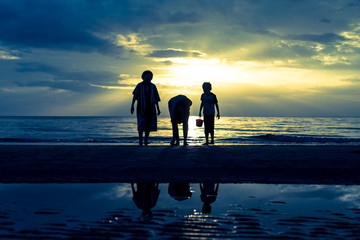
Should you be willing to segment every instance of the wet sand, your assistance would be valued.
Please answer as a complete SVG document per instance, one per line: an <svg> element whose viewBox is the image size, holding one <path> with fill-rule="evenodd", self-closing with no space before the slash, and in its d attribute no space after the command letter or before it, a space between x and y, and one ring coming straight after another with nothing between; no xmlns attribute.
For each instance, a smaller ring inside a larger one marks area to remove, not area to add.
<svg viewBox="0 0 360 240"><path fill-rule="evenodd" d="M264 183L315 184L360 184L360 146L298 145L270 145L192 146L183 147L159 146L88 145L0 145L0 183L93 183L126 182L210 182L233 183Z"/></svg>
<svg viewBox="0 0 360 240"><path fill-rule="evenodd" d="M141 216L142 210L137 208L133 201L130 184L115 184L3 184L1 190L0 207L0 239L72 239L81 240L138 239L297 239L359 239L360 217L360 211L358 207L358 186L271 185L251 184L220 184L218 198L211 204L212 210L210 214L201 213L203 204L200 198L199 184L191 184L192 197L182 201L177 201L168 194L168 184L159 184L160 197L152 211L152 215Z"/></svg>

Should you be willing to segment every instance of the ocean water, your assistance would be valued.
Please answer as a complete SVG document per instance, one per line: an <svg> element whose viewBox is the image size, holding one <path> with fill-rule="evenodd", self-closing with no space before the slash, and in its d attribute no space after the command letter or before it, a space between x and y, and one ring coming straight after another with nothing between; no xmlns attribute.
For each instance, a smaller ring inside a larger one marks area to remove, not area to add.
<svg viewBox="0 0 360 240"><path fill-rule="evenodd" d="M360 118L347 117L319 117L315 118L311 117L223 117L215 122L215 144L337 144L360 145ZM110 144L137 144L138 139L137 132L136 117L0 117L0 144L9 144L23 143L28 144ZM158 119L158 131L150 134L150 143L157 145L168 145L172 136L171 124L169 118L162 117ZM202 144L204 140L203 127L196 127L196 116L191 116L189 120L189 129L188 140L190 145ZM182 130L180 125L180 136L182 136Z"/></svg>
<svg viewBox="0 0 360 240"><path fill-rule="evenodd" d="M150 200L153 204L152 213L144 216L133 200L133 192L130 183L114 183L107 184L0 184L0 239L7 239L107 239L261 239L360 239L360 213L359 186L305 185L247 184L219 184L217 195L211 204L211 211L203 211L204 202L200 197L202 193L199 183L182 184L181 188L190 191L179 191L186 193L187 198L175 198L173 192L169 190L170 184L158 184L159 194L157 198Z"/></svg>
<svg viewBox="0 0 360 240"><path fill-rule="evenodd" d="M186 198L175 198L169 188L170 184L163 183L158 186L160 193L158 199L146 199L153 204L152 213L144 216L133 200L131 183L63 184L42 184L0 184L0 239L165 239L330 239L360 239L360 186L281 184L220 184L216 197L212 195L211 211L203 212L200 183L183 184L180 190L188 189ZM223 117L215 123L215 144L323 144L360 145L360 118L333 118ZM136 117L0 117L0 144L137 144ZM159 118L158 131L150 134L150 143L156 145L168 145L172 135L170 120L166 118ZM189 119L189 145L198 145L204 142L203 128L195 127L196 116Z"/></svg>

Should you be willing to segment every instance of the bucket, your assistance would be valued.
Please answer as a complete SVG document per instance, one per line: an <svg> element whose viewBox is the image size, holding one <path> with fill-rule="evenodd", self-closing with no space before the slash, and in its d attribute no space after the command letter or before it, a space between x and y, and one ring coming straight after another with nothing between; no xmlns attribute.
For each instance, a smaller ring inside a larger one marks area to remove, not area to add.
<svg viewBox="0 0 360 240"><path fill-rule="evenodd" d="M203 121L202 119L196 119L196 126L198 127L202 127Z"/></svg>

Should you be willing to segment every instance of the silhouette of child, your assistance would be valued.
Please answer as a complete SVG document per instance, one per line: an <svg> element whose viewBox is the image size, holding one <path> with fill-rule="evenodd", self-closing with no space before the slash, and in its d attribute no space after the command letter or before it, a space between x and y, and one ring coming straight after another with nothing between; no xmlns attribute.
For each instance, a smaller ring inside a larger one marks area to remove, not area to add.
<svg viewBox="0 0 360 240"><path fill-rule="evenodd" d="M201 200L203 203L202 212L205 214L210 214L211 212L211 203L215 202L217 197L219 185L218 182L215 186L215 183L200 183L201 196Z"/></svg>
<svg viewBox="0 0 360 240"><path fill-rule="evenodd" d="M178 124L179 124L183 123L183 127L184 145L185 147L187 144L188 122L189 117L190 113L190 106L192 105L192 101L185 96L183 95L179 95L174 97L169 100L168 105L169 110L172 124L173 138L170 144L173 145L179 145L179 135Z"/></svg>
<svg viewBox="0 0 360 240"><path fill-rule="evenodd" d="M145 145L149 144L148 143L148 138L151 131L157 131L157 115L160 115L160 111L158 103L160 99L156 86L151 82L153 76L152 72L147 70L143 72L142 76L143 82L139 82L133 92L133 98L130 111L132 115L134 112L134 104L137 100L137 125L139 137L139 145L143 145L143 134L145 131Z"/></svg>
<svg viewBox="0 0 360 240"><path fill-rule="evenodd" d="M211 135L211 139L210 144L214 144L214 126L215 108L216 106L217 114L217 118L220 119L220 114L219 110L218 101L215 94L211 92L212 88L211 84L208 82L204 82L202 86L204 92L201 96L201 103L200 107L199 116L201 119L201 115L202 109L204 115L205 135L206 141L205 145L209 145L209 134Z"/></svg>

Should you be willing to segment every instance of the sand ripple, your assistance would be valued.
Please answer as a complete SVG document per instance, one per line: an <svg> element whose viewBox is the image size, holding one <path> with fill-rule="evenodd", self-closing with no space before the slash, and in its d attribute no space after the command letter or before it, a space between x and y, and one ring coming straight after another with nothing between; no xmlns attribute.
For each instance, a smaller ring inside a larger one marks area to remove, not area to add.
<svg viewBox="0 0 360 240"><path fill-rule="evenodd" d="M217 216L198 214L182 216L177 214L176 210L169 209L155 210L151 216L141 216L137 210L124 208L108 212L103 218L93 221L83 220L79 217L66 215L65 211L50 209L35 212L32 214L47 217L63 216L65 220L56 222L52 221L42 223L35 229L31 227L27 228L25 223L20 228L16 225L26 221L24 219L10 220L7 212L0 212L0 239L7 239L109 239L156 239L160 238L167 239L229 239L237 238L262 239L358 239L360 235L360 210L356 208L345 209L342 213L328 211L317 213L317 217L311 216L289 216L285 213L274 209L261 209L251 208L247 209L237 205L231 210ZM287 204L283 202L274 204Z"/></svg>

